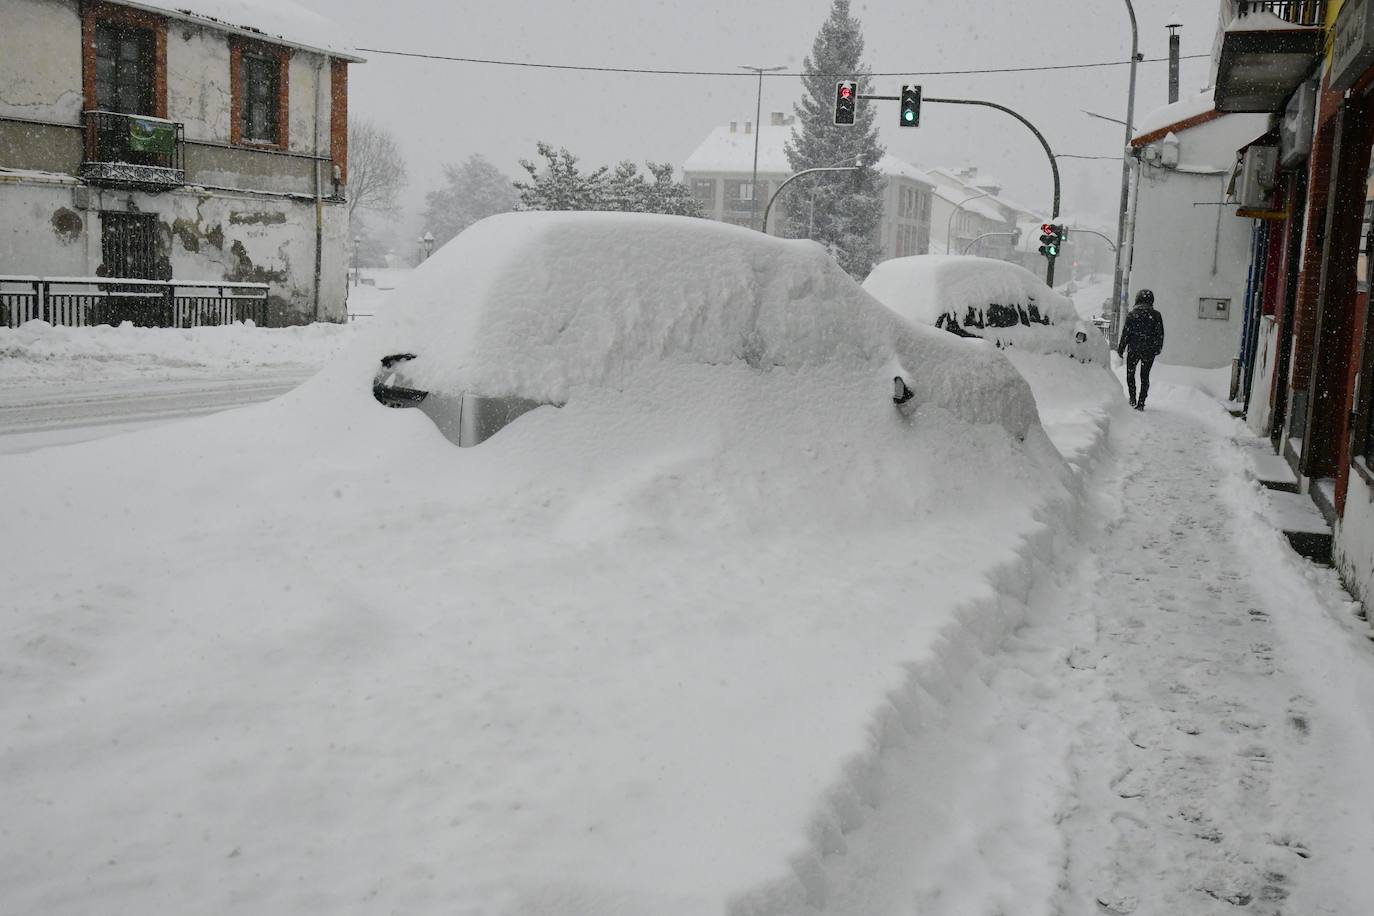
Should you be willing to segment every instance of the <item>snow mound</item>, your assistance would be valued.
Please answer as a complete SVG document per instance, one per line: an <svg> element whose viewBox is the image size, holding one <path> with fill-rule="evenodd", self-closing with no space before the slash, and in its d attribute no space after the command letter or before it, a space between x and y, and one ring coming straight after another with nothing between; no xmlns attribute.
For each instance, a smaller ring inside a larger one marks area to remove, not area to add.
<svg viewBox="0 0 1374 916"><path fill-rule="evenodd" d="M909 800L933 797L901 752L941 723L960 693L984 691L976 664L1024 622L1027 597L1071 507L1072 476L1038 424L1027 384L993 346L906 324L868 297L814 246L698 221L605 214L530 214L476 225L419 270L338 360L292 393L267 404L93 444L4 459L10 527L0 530L8 577L0 594L0 731L9 736L0 788L0 878L10 910L63 916L109 911L305 914L370 912L662 916L885 912L844 902L847 868L869 889L874 867L908 854ZM526 413L478 448L454 448L419 411L382 408L368 385L386 343L429 353L435 380L504 380L567 399ZM919 400L896 409L889 397L893 370L908 371ZM983 417L1028 421L1024 440Z"/></svg>
<svg viewBox="0 0 1374 916"><path fill-rule="evenodd" d="M705 220L640 214L543 212L496 215L466 230L422 265L392 296L391 306L360 339L359 353L373 371L380 356L404 351L420 355L406 371L415 387L431 391L479 393L563 404L578 386L622 388L637 368L661 361L713 365L743 364L759 372L835 366L866 373L885 385L897 373L908 379L921 403L932 403L974 423L998 422L1019 436L1036 422L1033 397L1012 367L995 350L899 320L852 281L816 243L781 239Z"/></svg>
<svg viewBox="0 0 1374 916"><path fill-rule="evenodd" d="M41 380L49 378L66 381L163 375L169 377L213 371L226 372L252 367L275 367L317 369L335 355L352 333L350 326L320 323L288 328L258 328L249 323L187 329L139 328L127 322L119 326L66 327L35 320L13 328L0 327L0 380Z"/></svg>

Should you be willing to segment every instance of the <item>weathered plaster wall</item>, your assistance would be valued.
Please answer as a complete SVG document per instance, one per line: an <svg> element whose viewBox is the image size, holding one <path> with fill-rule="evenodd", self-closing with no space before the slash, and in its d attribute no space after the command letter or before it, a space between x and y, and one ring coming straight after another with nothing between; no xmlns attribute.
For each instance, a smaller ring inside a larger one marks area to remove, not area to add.
<svg viewBox="0 0 1374 916"><path fill-rule="evenodd" d="M0 182L0 275L78 276L87 274L91 259L90 247L93 243L97 262L99 257L99 230L98 215L77 208L76 200L79 190L75 184L22 184L15 182Z"/></svg>
<svg viewBox="0 0 1374 916"><path fill-rule="evenodd" d="M205 29L186 23L171 21L168 28L167 49L168 89L168 118L183 122L185 140L228 143L230 138L231 94L230 87L229 46L225 33Z"/></svg>
<svg viewBox="0 0 1374 916"><path fill-rule="evenodd" d="M313 153L324 156L329 154L330 138L330 95L328 88L330 73L327 59L321 55L298 50L292 53L289 69L289 149L294 152ZM317 138L315 121L317 97L319 117Z"/></svg>
<svg viewBox="0 0 1374 916"><path fill-rule="evenodd" d="M3 0L0 10L0 116L78 124L82 108L81 27L75 0Z"/></svg>
<svg viewBox="0 0 1374 916"><path fill-rule="evenodd" d="M158 221L158 253L161 277L185 280L235 280L268 283L273 324L310 322L314 317L315 222L313 200L264 199L186 191L152 195L51 184L6 182L0 187L0 273L47 276L98 276L102 271L100 210L154 212ZM320 319L339 321L345 318L347 215L343 205L324 205Z"/></svg>

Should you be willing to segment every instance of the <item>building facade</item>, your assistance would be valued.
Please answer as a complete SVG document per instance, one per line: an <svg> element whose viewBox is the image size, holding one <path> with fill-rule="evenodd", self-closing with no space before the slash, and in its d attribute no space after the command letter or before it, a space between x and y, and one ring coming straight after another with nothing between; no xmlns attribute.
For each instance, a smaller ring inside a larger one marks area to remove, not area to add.
<svg viewBox="0 0 1374 916"><path fill-rule="evenodd" d="M91 0L4 0L4 24L0 33L0 209L0 275L50 277L259 283L267 286L267 320L275 324L344 319L347 259L347 66L360 60L324 38L329 23L287 3L263 6L254 21L230 22L214 18L215 5ZM150 324L146 315L108 315Z"/></svg>
<svg viewBox="0 0 1374 916"><path fill-rule="evenodd" d="M1347 586L1367 611L1374 607L1374 324L1369 313L1370 180L1374 142L1374 4L1368 0L1316 0L1283 4L1234 1L1222 4L1215 60L1217 109L1270 115L1273 131L1239 151L1245 163L1264 162L1269 188L1261 206L1243 206L1238 214L1253 226L1250 294L1240 354L1246 421L1288 461L1300 491L1309 493L1333 526L1333 560Z"/></svg>

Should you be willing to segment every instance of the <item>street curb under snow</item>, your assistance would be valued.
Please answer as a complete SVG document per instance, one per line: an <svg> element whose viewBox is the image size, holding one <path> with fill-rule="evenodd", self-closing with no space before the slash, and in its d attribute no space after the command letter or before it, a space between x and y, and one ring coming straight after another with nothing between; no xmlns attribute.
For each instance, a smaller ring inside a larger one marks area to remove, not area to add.
<svg viewBox="0 0 1374 916"><path fill-rule="evenodd" d="M898 768L887 765L900 749L919 739L928 725L981 675L979 661L1000 651L1011 635L1028 622L1032 595L1071 552L1087 502L1086 483L1108 453L1111 424L1117 408L1091 411L1092 439L1065 458L1064 488L1036 511L1037 529L1021 541L1013 556L986 571L987 593L954 609L952 622L937 637L929 657L910 662L903 683L889 693L868 724L869 748L852 756L843 767L843 777L825 793L823 802L810 818L806 847L791 857L791 873L736 897L729 905L728 916L788 916L829 913L837 874L851 864L845 860L850 847L846 839L869 823L872 814L899 797Z"/></svg>

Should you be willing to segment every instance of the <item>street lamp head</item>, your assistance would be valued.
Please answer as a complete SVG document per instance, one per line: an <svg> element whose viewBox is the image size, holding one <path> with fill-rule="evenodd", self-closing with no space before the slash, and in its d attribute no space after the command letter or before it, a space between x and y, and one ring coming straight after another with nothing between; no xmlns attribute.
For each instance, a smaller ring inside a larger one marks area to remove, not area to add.
<svg viewBox="0 0 1374 916"><path fill-rule="evenodd" d="M770 72L778 72L786 69L786 66L762 67L758 67L746 65L737 65L742 69L748 70L755 73L760 74Z"/></svg>

